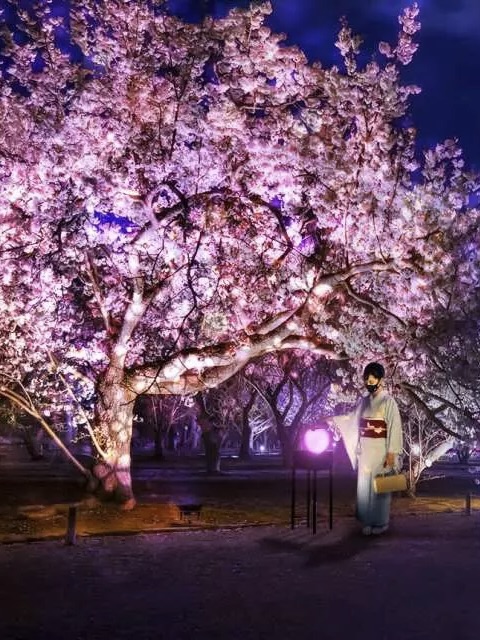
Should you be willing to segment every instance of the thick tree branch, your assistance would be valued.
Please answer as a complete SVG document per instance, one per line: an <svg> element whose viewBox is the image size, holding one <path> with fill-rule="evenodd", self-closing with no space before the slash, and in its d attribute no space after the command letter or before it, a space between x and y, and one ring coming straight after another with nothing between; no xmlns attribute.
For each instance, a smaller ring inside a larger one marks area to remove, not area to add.
<svg viewBox="0 0 480 640"><path fill-rule="evenodd" d="M364 294L359 294L352 286L347 278L343 283L343 284L349 295L355 300L361 304L375 311L378 311L383 314L391 318L398 324L404 328L408 325L398 316L369 298L369 297Z"/></svg>
<svg viewBox="0 0 480 640"><path fill-rule="evenodd" d="M395 271L393 258L386 261L380 261L378 260L355 264L346 269L319 277L312 290L315 295L324 296L328 287L332 289L336 286L354 277L368 273L379 272Z"/></svg>
<svg viewBox="0 0 480 640"><path fill-rule="evenodd" d="M240 342L228 342L216 348L193 349L179 354L157 367L153 366L140 367L128 373L127 384L136 394L189 394L217 386L243 368L248 362L269 352L296 349L307 349L328 358L341 359L342 355L336 352L334 346L322 343L314 337L291 335L292 328L287 323L265 335L257 334Z"/></svg>
<svg viewBox="0 0 480 640"><path fill-rule="evenodd" d="M85 254L85 261L90 282L92 286L94 297L104 322L105 329L110 336L112 333L112 326L109 312L103 298L96 271L91 257L88 251Z"/></svg>

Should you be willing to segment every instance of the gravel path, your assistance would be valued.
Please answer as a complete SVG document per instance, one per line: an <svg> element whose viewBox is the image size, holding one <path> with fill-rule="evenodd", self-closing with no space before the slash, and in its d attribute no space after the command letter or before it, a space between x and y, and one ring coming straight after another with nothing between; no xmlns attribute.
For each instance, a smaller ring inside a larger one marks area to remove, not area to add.
<svg viewBox="0 0 480 640"><path fill-rule="evenodd" d="M67 547L58 541L0 546L0 639L5 640L93 640L108 639L157 640L319 640L477 640L479 636L477 583L480 575L480 513L469 516L456 513L397 517L389 534L376 538L359 537L352 519L339 521L332 532L320 530L315 537L305 528L262 527L211 531L196 531L117 537L82 538L75 547Z"/></svg>

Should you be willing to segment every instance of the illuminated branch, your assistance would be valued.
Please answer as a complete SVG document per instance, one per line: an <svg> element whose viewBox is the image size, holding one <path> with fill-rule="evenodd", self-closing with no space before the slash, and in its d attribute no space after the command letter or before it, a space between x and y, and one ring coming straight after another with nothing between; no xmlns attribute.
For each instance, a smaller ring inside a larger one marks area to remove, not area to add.
<svg viewBox="0 0 480 640"><path fill-rule="evenodd" d="M0 387L0 394L11 402L20 409L37 420L41 426L55 443L71 463L86 477L90 479L91 475L90 471L83 466L72 454L34 406L30 399L27 402L26 398L12 390L4 387Z"/></svg>
<svg viewBox="0 0 480 640"><path fill-rule="evenodd" d="M258 326L254 327L247 327L246 332L250 335L258 335L265 336L285 324L285 322L290 321L298 312L298 308L282 312L264 322ZM295 329L297 326L295 323Z"/></svg>
<svg viewBox="0 0 480 640"><path fill-rule="evenodd" d="M103 319L106 330L108 334L112 334L112 326L109 312L104 302L100 287L92 260L88 251L85 255L86 260L87 270L92 287L95 299Z"/></svg>
<svg viewBox="0 0 480 640"><path fill-rule="evenodd" d="M445 410L446 407L453 409L454 411L475 423L478 421L475 415L467 409L457 405L440 395L434 392L428 391L421 389L422 393L426 396L443 404L433 411L436 413L439 413ZM408 383L403 383L407 386L409 386Z"/></svg>
<svg viewBox="0 0 480 640"><path fill-rule="evenodd" d="M460 434L448 428L437 416L434 410L431 409L428 405L418 394L413 386L406 383L402 383L400 385L415 402L418 403L429 418L440 430L459 440L463 441L467 439Z"/></svg>
<svg viewBox="0 0 480 640"><path fill-rule="evenodd" d="M378 311L389 317L393 319L404 328L408 325L398 316L367 297L368 296L362 295L355 291L347 279L343 282L343 286L344 286L351 297L356 300L360 303L366 306L375 311Z"/></svg>
<svg viewBox="0 0 480 640"><path fill-rule="evenodd" d="M378 272L395 271L393 266L394 262L392 258L386 261L374 261L353 265L347 269L334 273L319 277L312 290L314 294L322 296L325 294L325 287L331 287L332 289L339 284L343 284L345 280L367 273Z"/></svg>
<svg viewBox="0 0 480 640"><path fill-rule="evenodd" d="M128 386L137 394L169 394L188 394L218 385L239 371L250 361L268 352L295 349L306 349L320 355L333 359L340 359L344 357L336 353L334 346L322 343L316 338L292 335L288 324L266 335L258 335L241 344L230 342L214 350L209 348L193 350L177 355L159 368L151 367L139 368L128 376Z"/></svg>

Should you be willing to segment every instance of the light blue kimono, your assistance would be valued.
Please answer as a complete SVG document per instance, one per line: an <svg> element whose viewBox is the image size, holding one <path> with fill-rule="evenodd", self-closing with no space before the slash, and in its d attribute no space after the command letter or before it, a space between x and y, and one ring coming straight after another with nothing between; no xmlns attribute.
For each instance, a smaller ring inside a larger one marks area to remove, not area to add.
<svg viewBox="0 0 480 640"><path fill-rule="evenodd" d="M376 475L391 472L392 468L383 467L387 452L395 454L397 462L403 450L403 440L401 420L397 404L393 397L382 389L378 394L365 396L360 399L354 411L348 415L334 417L333 422L340 433L344 442L346 450L353 467L357 469L357 495L356 516L363 526L380 527L388 526L391 500L391 494L375 494L373 487L373 480ZM386 437L362 437L360 426L362 419L370 419L376 422L384 421L386 428Z"/></svg>

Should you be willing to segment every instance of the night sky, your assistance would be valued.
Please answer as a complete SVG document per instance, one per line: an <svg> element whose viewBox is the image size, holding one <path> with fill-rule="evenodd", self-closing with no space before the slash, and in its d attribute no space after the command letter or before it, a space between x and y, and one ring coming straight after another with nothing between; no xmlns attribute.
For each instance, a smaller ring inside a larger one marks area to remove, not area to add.
<svg viewBox="0 0 480 640"><path fill-rule="evenodd" d="M458 138L469 166L480 171L480 0L418 0L422 28L417 37L420 47L413 61L404 71L404 81L419 85L423 92L412 99L412 121L417 128L421 146L431 146L447 138ZM340 61L334 44L339 27L339 17L345 15L353 29L364 37L364 48L368 57L375 54L379 40L395 42L398 29L397 17L401 10L410 3L406 0L273 0L274 12L268 22L273 31L287 34L287 42L301 47L311 61L320 60L325 67ZM233 7L248 7L249 0L168 0L172 11L191 20L198 19L205 11L220 17Z"/></svg>

